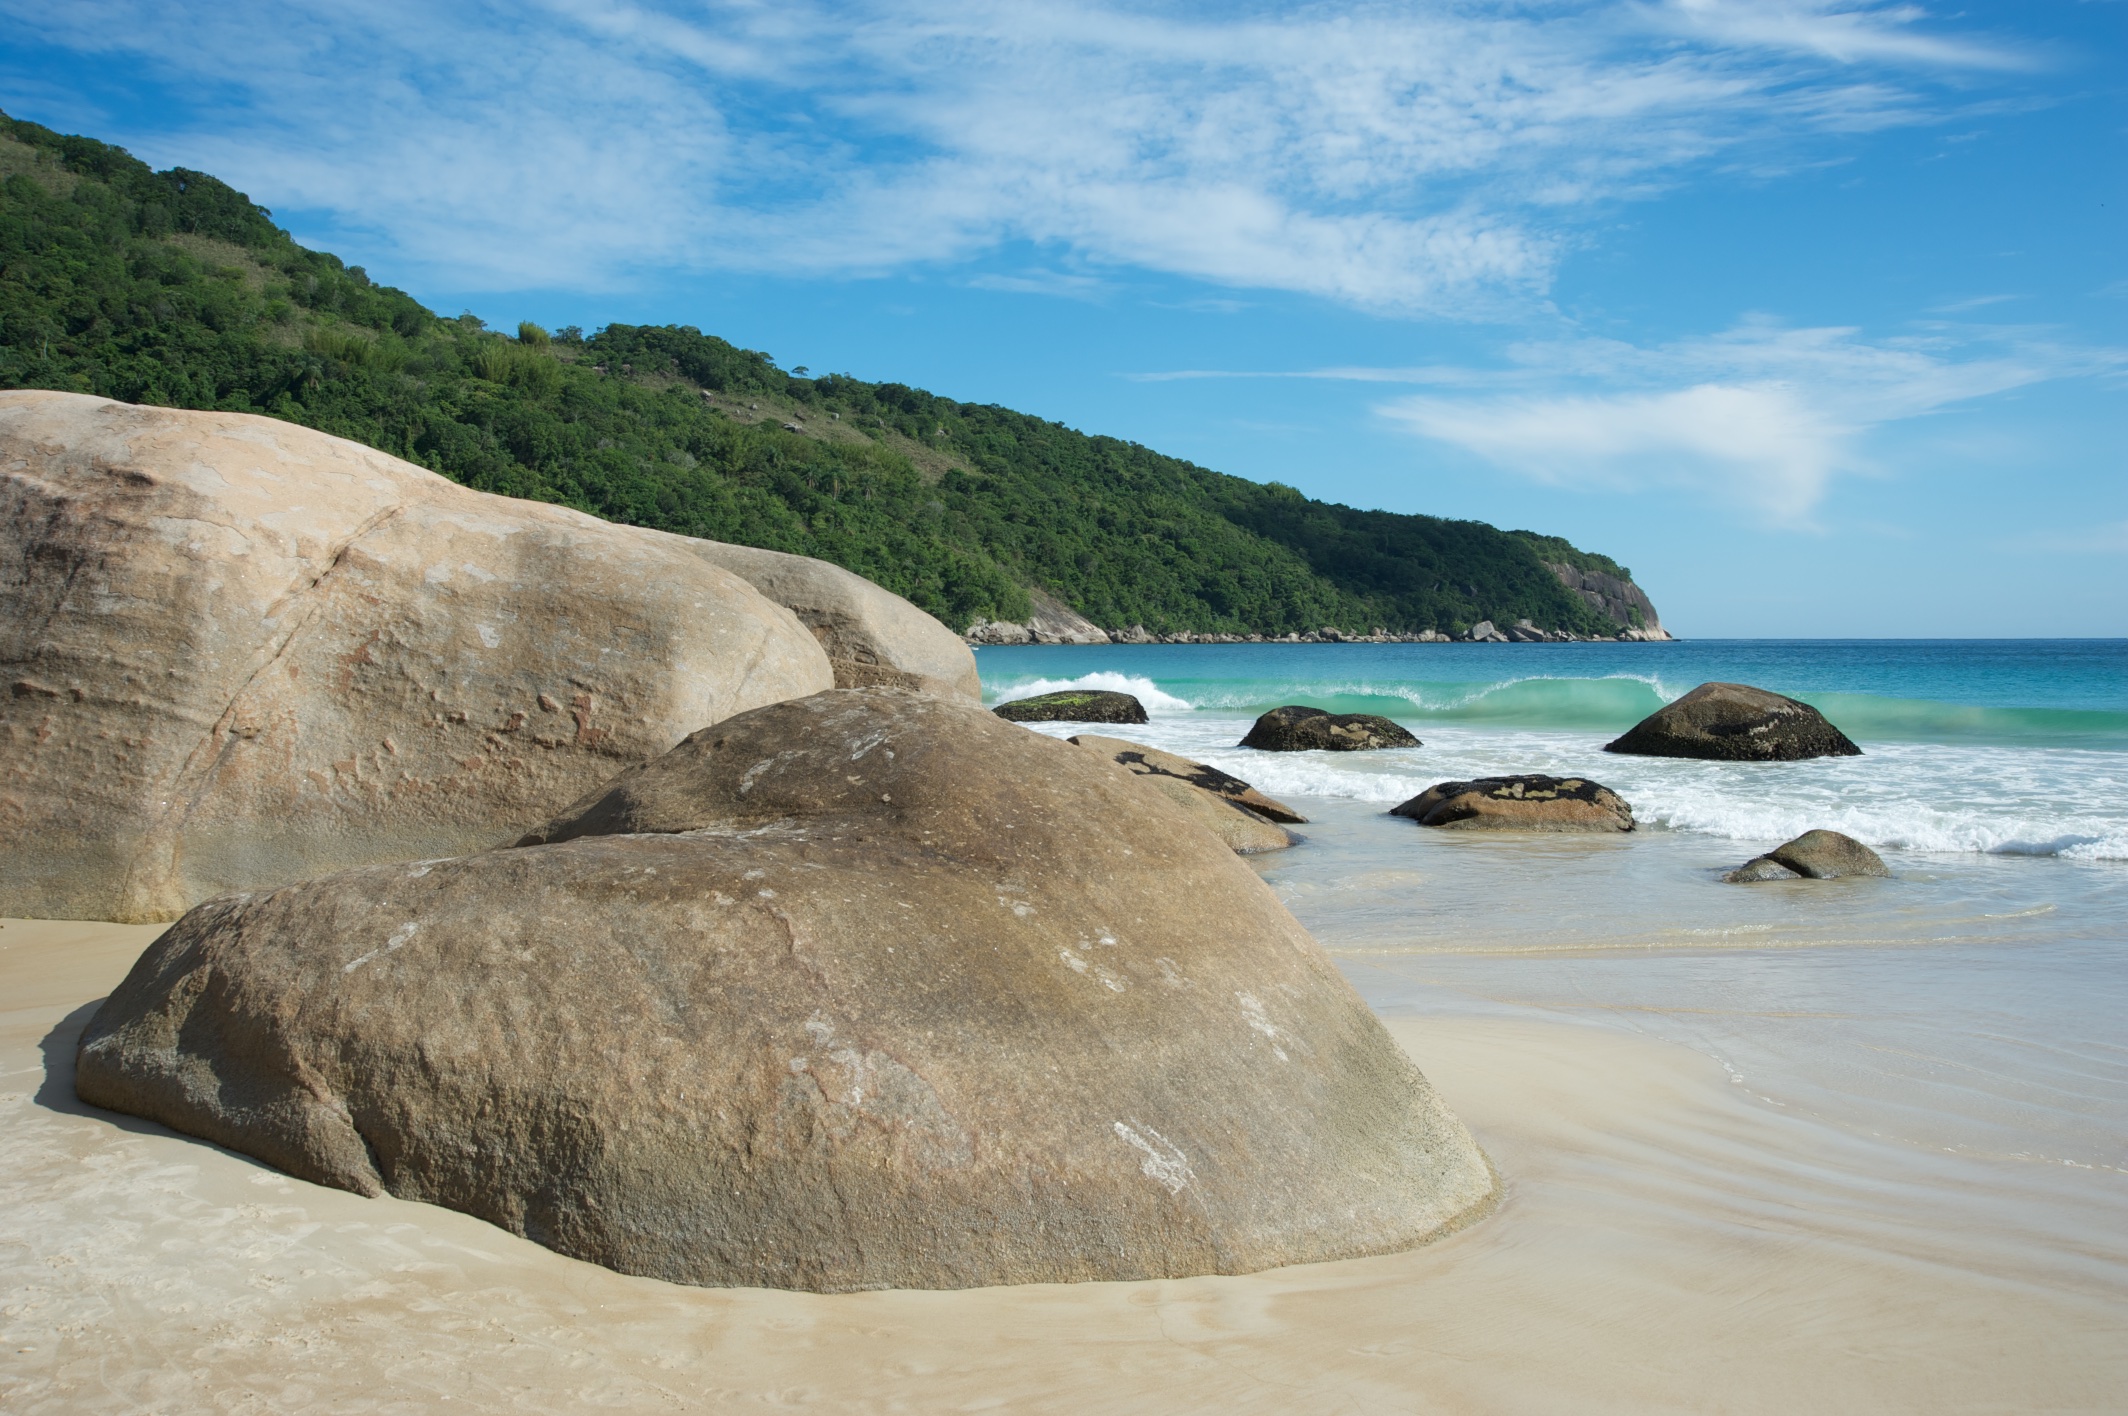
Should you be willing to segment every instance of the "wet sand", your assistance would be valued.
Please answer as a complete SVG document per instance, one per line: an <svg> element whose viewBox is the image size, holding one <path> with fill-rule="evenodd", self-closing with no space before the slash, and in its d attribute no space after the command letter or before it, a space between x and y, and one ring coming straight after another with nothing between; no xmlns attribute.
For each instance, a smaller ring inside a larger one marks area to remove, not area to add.
<svg viewBox="0 0 2128 1416"><path fill-rule="evenodd" d="M7 921L0 933L0 1407L10 1411L651 1410L1489 1412L2103 1411L2128 1409L2128 1249L2111 1203L2056 1193L2036 1168L1876 1139L1770 1103L1692 1046L1580 1021L1486 1011L1389 1019L1392 1030L1470 1125L1507 1179L1502 1207L1476 1227L1409 1254L1229 1278L844 1296L680 1288L582 1265L448 1210L320 1189L162 1128L82 1108L70 1091L77 1031L156 929Z"/></svg>

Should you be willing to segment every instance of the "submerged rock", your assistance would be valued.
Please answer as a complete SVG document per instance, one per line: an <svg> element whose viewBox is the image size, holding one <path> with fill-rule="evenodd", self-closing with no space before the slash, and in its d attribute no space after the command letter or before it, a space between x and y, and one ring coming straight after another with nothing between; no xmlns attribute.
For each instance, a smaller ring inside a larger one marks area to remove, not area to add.
<svg viewBox="0 0 2128 1416"><path fill-rule="evenodd" d="M507 850L363 870L200 906L154 943L84 1031L76 1077L81 1098L216 1141L315 1182L442 1204L613 1269L683 1282L835 1290L1142 1278L1237 1272L1407 1248L1481 1213L1494 1192L1485 1158L1330 961L1253 871L1164 799L1086 749L1014 727L972 705L885 689L834 690L734 717L619 778Z"/></svg>
<svg viewBox="0 0 2128 1416"><path fill-rule="evenodd" d="M1861 750L1817 710L1794 699L1746 685L1710 681L1653 713L1603 750L1623 754L1743 761L1795 760L1828 755L1860 755Z"/></svg>
<svg viewBox="0 0 2128 1416"><path fill-rule="evenodd" d="M1816 828L1726 874L1722 879L1733 884L1788 878L1832 879L1855 876L1889 877L1891 873L1877 852L1845 834Z"/></svg>
<svg viewBox="0 0 2128 1416"><path fill-rule="evenodd" d="M1260 716L1238 746L1267 751L1300 751L1313 750L1346 751L1417 747L1422 745L1416 737L1388 718L1369 714L1330 714L1323 710L1301 705L1289 705L1272 710Z"/></svg>
<svg viewBox="0 0 2128 1416"><path fill-rule="evenodd" d="M1636 829L1630 805L1612 790L1588 779L1530 775L1443 782L1394 808L1389 814L1409 818L1424 826L1453 829L1564 832L1626 832Z"/></svg>
<svg viewBox="0 0 2128 1416"><path fill-rule="evenodd" d="M1150 721L1142 704L1134 695L1117 691L1073 689L1038 695L997 705L993 711L997 716L1013 722L1069 721L1129 724L1142 724Z"/></svg>
<svg viewBox="0 0 2128 1416"><path fill-rule="evenodd" d="M1290 847L1293 838L1275 822L1302 823L1305 817L1217 768L1125 740L1079 734L1068 741L1106 757L1187 810L1238 854L1253 854Z"/></svg>
<svg viewBox="0 0 2128 1416"><path fill-rule="evenodd" d="M709 722L834 683L828 656L790 611L697 554L688 538L612 524L563 508L484 494L369 448L273 418L128 405L72 393L0 392L0 656L13 683L0 708L0 913L63 918L170 919L201 899L380 861L463 852L493 845Z"/></svg>

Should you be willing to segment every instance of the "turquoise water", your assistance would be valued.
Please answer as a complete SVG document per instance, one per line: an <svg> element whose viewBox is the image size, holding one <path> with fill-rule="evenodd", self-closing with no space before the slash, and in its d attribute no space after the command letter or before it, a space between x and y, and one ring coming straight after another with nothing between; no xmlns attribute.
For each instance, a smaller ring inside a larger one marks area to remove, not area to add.
<svg viewBox="0 0 2128 1416"><path fill-rule="evenodd" d="M1816 826L1840 830L1885 851L2128 861L2128 641L1715 641L1662 644L1075 646L982 649L977 661L992 702L1073 685L1135 692L1154 719L1136 734L1158 746L1208 760L1277 794L1395 805L1440 780L1529 772L1588 775L1627 795L1643 826L1736 842L1773 844ZM1770 764L1720 764L1606 755L1603 743L1701 682L1717 679L1755 684L1811 702L1865 748L1863 757ZM1387 715L1423 739L1420 749L1358 754L1245 752L1235 746L1256 714L1286 702Z"/></svg>
<svg viewBox="0 0 2128 1416"><path fill-rule="evenodd" d="M1378 1010L1435 1016L1544 1017L1659 1037L1718 1059L1740 1091L1788 1120L1828 1125L1884 1146L1882 1168L1860 1183L1925 1204L1951 1192L1988 1194L1988 1241L2095 1264L2088 1235L2117 1233L2128 1210L2128 805L2128 641L1712 642L1642 645L1294 645L993 648L977 656L992 701L1074 684L1137 692L1153 721L1110 732L1211 762L1285 800L1310 817L1292 849L1249 859ZM1790 763L1717 763L1607 755L1602 745L1660 704L1713 679L1748 682L1813 702L1863 746L1863 756ZM1624 835L1554 837L1425 830L1385 810L1438 781L1522 772L1593 776L1627 797L1643 829ZM1360 753L1263 753L1237 747L1254 715L1285 702L1387 714L1422 738L1419 748ZM1723 871L1813 826L1842 830L1881 850L1892 879L1728 885ZM2118 1254L2074 1280L2128 1292ZM1035 729L1064 737L1080 726L1038 723Z"/></svg>
<svg viewBox="0 0 2128 1416"><path fill-rule="evenodd" d="M978 657L986 689L1015 698L1046 684L1106 673L1152 686L1169 706L1252 715L1283 703L1306 702L1332 711L1382 713L1413 725L1435 722L1620 731L1702 681L1723 680L1755 684L1813 703L1859 741L1986 744L2128 750L2128 640L1872 641L1690 641L1670 644L1082 646L984 648Z"/></svg>

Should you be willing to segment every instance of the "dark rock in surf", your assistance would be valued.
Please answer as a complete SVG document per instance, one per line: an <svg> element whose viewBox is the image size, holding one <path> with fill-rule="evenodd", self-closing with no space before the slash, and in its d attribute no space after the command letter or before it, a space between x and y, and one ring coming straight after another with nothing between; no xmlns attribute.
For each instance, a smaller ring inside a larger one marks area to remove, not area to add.
<svg viewBox="0 0 2128 1416"><path fill-rule="evenodd" d="M1723 878L1728 883L1752 883L1769 880L1803 878L1824 880L1851 877L1889 877L1891 873L1880 856L1864 844L1838 832L1816 828L1726 874Z"/></svg>
<svg viewBox="0 0 2128 1416"><path fill-rule="evenodd" d="M1068 741L1101 755L1189 812L1238 854L1255 854L1288 848L1294 840L1277 822L1303 823L1299 813L1217 768L1125 740L1094 735L1077 735Z"/></svg>
<svg viewBox="0 0 2128 1416"><path fill-rule="evenodd" d="M1126 740L1089 734L1070 737L1069 742L1109 755L1114 761L1140 775L1161 775L1180 780L1197 789L1235 803L1271 821L1287 824L1306 824L1307 818L1246 782L1213 766Z"/></svg>
<svg viewBox="0 0 2128 1416"><path fill-rule="evenodd" d="M1584 778L1558 778L1541 774L1440 783L1393 809L1390 814L1415 820L1420 825L1445 829L1562 832L1629 832L1636 828L1630 805L1609 788Z"/></svg>
<svg viewBox="0 0 2128 1416"><path fill-rule="evenodd" d="M1072 689L1043 694L999 704L993 711L999 717L1015 722L1067 721L1124 724L1143 724L1149 721L1144 705L1133 695L1114 691Z"/></svg>
<svg viewBox="0 0 2128 1416"><path fill-rule="evenodd" d="M1623 754L1733 761L1789 761L1830 755L1843 756L1862 755L1859 748L1815 709L1796 700L1746 685L1710 681L1652 714L1603 750Z"/></svg>
<svg viewBox="0 0 2128 1416"><path fill-rule="evenodd" d="M1318 708L1290 704L1267 712L1258 719L1238 746L1267 751L1350 751L1417 747L1422 745L1416 737L1388 718L1369 714L1330 714Z"/></svg>
<svg viewBox="0 0 2128 1416"><path fill-rule="evenodd" d="M1495 1190L1487 1161L1333 964L1250 868L1160 794L1088 750L1011 726L975 705L883 687L833 690L730 717L588 796L516 846L448 860L371 867L197 907L154 943L84 1031L75 1079L81 1098L218 1142L320 1184L441 1204L621 1272L697 1284L838 1290L1178 1277L1368 1255L1412 1246L1480 1214Z"/></svg>

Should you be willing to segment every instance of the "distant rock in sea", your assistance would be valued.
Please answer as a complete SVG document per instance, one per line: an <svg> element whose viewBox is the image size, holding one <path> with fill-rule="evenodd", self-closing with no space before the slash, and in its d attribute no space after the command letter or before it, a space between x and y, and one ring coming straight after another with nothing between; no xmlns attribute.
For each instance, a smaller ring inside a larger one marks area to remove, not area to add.
<svg viewBox="0 0 2128 1416"><path fill-rule="evenodd" d="M1443 782L1392 809L1389 814L1408 818L1423 826L1468 830L1517 830L1551 832L1629 832L1636 828L1631 806L1613 790L1585 778L1560 778L1538 774Z"/></svg>
<svg viewBox="0 0 2128 1416"><path fill-rule="evenodd" d="M1065 721L1122 724L1143 724L1150 721L1141 701L1129 693L1105 690L1069 689L1034 696L998 704L993 711L998 716L1012 722Z"/></svg>
<svg viewBox="0 0 2128 1416"><path fill-rule="evenodd" d="M1726 874L1723 878L1728 883L1753 883L1771 880L1805 878L1822 880L1849 877L1888 877L1891 873L1878 853L1852 837L1829 830L1816 828Z"/></svg>
<svg viewBox="0 0 2128 1416"><path fill-rule="evenodd" d="M81 1098L226 1145L313 1182L449 1206L595 1264L681 1283L835 1290L1182 1277L1407 1249L1484 1211L1495 1190L1487 1160L1335 967L1257 875L1171 803L1089 750L1011 726L974 705L890 689L852 689L776 704L719 723L587 797L511 849L354 871L200 906L154 943L85 1029L75 1079Z"/></svg>
<svg viewBox="0 0 2128 1416"><path fill-rule="evenodd" d="M1738 761L1796 760L1829 755L1861 755L1861 750L1812 706L1762 689L1734 683L1709 682L1653 713L1603 750L1623 754Z"/></svg>
<svg viewBox="0 0 2128 1416"><path fill-rule="evenodd" d="M1388 718L1370 714L1330 714L1320 709L1302 705L1287 705L1262 714L1238 746L1265 751L1351 751L1417 747L1422 745L1416 737Z"/></svg>

